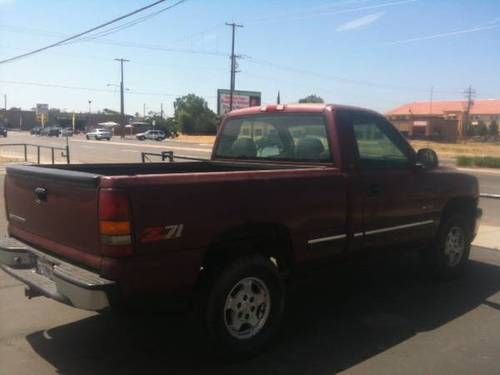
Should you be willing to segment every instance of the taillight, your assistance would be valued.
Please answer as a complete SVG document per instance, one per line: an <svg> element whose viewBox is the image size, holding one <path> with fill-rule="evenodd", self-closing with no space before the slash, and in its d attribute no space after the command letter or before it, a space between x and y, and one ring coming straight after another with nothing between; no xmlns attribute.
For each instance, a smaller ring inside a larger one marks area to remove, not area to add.
<svg viewBox="0 0 500 375"><path fill-rule="evenodd" d="M101 239L101 248L104 255L116 257L132 255L132 231L130 205L127 194L123 191L115 189L101 189L99 195L99 227Z"/></svg>

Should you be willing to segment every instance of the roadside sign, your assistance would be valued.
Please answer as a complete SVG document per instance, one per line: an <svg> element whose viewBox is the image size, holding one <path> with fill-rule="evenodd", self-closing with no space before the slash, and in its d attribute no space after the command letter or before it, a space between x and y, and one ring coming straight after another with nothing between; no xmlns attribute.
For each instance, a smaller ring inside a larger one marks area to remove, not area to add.
<svg viewBox="0 0 500 375"><path fill-rule="evenodd" d="M234 90L233 95L233 110L238 109L261 105L261 92L251 91ZM217 111L218 115L222 115L229 111L230 105L230 90L224 89L217 89Z"/></svg>
<svg viewBox="0 0 500 375"><path fill-rule="evenodd" d="M48 104L36 104L36 114L37 116L41 116L42 114L46 116L46 118L49 112L49 108Z"/></svg>

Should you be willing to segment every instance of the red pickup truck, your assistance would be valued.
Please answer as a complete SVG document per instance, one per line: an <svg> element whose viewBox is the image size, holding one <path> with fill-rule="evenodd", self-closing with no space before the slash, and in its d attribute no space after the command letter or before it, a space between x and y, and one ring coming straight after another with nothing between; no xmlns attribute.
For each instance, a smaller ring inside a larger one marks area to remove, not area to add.
<svg viewBox="0 0 500 375"><path fill-rule="evenodd" d="M330 105L270 105L234 111L225 117L220 127L210 160L194 162L36 166L8 166L5 182L5 195L9 237L0 243L0 261L5 272L27 284L27 296L43 295L82 309L101 310L146 297L162 301L167 299L186 300L196 307L208 337L217 347L236 356L257 353L273 338L283 317L287 281L309 265L356 256L383 248L418 249L434 274L441 277L455 276L464 271L481 212L478 208L478 183L475 177L438 165L436 154L427 148L416 152L387 120L376 112L353 107Z"/></svg>

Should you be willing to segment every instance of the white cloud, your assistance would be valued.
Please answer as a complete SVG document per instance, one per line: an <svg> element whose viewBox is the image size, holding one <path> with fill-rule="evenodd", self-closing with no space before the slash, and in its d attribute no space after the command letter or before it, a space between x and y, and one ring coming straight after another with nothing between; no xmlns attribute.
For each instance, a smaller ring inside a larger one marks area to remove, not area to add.
<svg viewBox="0 0 500 375"><path fill-rule="evenodd" d="M0 0L0 6L3 5L7 4L11 4L15 2L17 0Z"/></svg>
<svg viewBox="0 0 500 375"><path fill-rule="evenodd" d="M356 30L367 26L373 23L383 16L386 12L380 12L376 13L361 17L355 19L338 26L336 30L339 32Z"/></svg>

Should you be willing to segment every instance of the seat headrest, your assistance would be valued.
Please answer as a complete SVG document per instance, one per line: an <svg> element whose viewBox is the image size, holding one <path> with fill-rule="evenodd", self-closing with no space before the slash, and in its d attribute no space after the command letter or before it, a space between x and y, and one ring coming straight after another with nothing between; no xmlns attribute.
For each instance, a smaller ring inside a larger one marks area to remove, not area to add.
<svg viewBox="0 0 500 375"><path fill-rule="evenodd" d="M322 143L319 139L311 137L300 138L296 146L296 157L299 159L313 160L320 159L320 154L324 151L324 147Z"/></svg>
<svg viewBox="0 0 500 375"><path fill-rule="evenodd" d="M254 142L251 138L239 138L232 144L231 148L233 156L242 157L257 157L257 150L256 146Z"/></svg>

